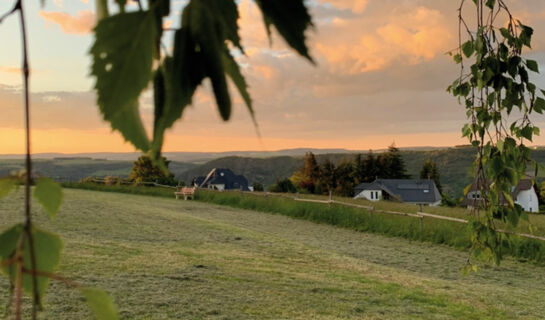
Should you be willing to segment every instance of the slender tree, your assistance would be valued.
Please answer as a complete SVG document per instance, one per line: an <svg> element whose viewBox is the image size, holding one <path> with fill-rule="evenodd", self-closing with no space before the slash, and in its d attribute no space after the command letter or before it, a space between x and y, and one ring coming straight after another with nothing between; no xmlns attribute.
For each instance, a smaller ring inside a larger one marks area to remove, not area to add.
<svg viewBox="0 0 545 320"><path fill-rule="evenodd" d="M442 194L442 187L440 181L440 176L439 171L435 162L430 159L427 159L424 163L421 169L420 174L420 178L423 179L429 179L434 181L436 186L441 194Z"/></svg>

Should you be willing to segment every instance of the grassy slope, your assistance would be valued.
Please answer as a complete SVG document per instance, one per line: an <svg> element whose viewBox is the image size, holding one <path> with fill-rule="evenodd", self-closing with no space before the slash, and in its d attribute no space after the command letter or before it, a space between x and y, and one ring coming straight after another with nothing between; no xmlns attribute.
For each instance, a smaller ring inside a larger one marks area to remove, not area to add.
<svg viewBox="0 0 545 320"><path fill-rule="evenodd" d="M376 319L485 319L517 318L539 319L545 312L541 294L545 292L544 269L508 260L499 268L487 268L476 274L465 278L459 273L467 254L450 248L361 233L284 217L193 202L142 196L74 190L66 190L66 200L56 221L49 222L39 213L39 224L60 233L66 241L61 268L62 273L87 285L99 286L111 292L124 319L206 318L229 319L260 318L278 319L341 318ZM46 300L46 317L54 319L80 319L88 313L76 293L56 284ZM20 219L20 193L0 202L0 230ZM0 314L6 301L7 282L2 278L0 282Z"/></svg>

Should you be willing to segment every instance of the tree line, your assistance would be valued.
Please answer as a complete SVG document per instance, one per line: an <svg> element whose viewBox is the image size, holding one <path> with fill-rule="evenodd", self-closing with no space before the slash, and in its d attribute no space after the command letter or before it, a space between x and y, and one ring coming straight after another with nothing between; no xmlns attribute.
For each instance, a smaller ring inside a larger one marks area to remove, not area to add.
<svg viewBox="0 0 545 320"><path fill-rule="evenodd" d="M331 193L341 196L353 196L355 186L361 183L372 182L377 179L408 179L412 177L407 174L405 163L399 150L393 143L386 152L377 154L370 151L366 155L356 154L352 160L343 159L337 166L327 158L320 165L311 151L305 154L303 167L293 173L291 177L277 181L277 183L269 187L269 191L276 192L301 192L315 194L326 194ZM435 163L428 159L423 165L420 175L421 179L433 179L440 190L439 172Z"/></svg>

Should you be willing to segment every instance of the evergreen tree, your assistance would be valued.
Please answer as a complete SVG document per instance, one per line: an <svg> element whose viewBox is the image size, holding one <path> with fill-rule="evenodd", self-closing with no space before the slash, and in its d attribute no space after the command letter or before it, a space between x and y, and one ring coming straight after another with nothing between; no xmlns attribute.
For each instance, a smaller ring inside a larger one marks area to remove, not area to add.
<svg viewBox="0 0 545 320"><path fill-rule="evenodd" d="M441 194L442 194L442 187L440 181L440 176L439 171L435 162L434 163L431 159L427 159L424 163L420 172L420 178L423 179L430 179L434 181L436 186Z"/></svg>
<svg viewBox="0 0 545 320"><path fill-rule="evenodd" d="M320 188L324 191L334 191L337 186L337 178L335 165L327 158L326 158L322 166L320 182L322 187Z"/></svg>
<svg viewBox="0 0 545 320"><path fill-rule="evenodd" d="M354 182L352 179L352 169L353 163L345 161L341 161L341 162L337 167L335 171L336 179L337 181L337 185L335 189L335 194L342 196L353 196L354 188Z"/></svg>
<svg viewBox="0 0 545 320"><path fill-rule="evenodd" d="M371 182L375 180L379 174L378 169L377 163L377 159L374 155L372 151L373 150L369 150L363 163L365 169L364 174L364 180L361 182Z"/></svg>
<svg viewBox="0 0 545 320"><path fill-rule="evenodd" d="M365 161L363 159L361 154L357 154L354 159L353 165L352 168L352 178L355 184L359 184L367 181L367 170Z"/></svg>
<svg viewBox="0 0 545 320"><path fill-rule="evenodd" d="M400 152L398 148L396 148L394 143L388 147L388 151L385 154L381 155L383 166L384 173L385 177L383 178L392 179L403 179L410 178L410 176L406 174L406 170L404 161Z"/></svg>

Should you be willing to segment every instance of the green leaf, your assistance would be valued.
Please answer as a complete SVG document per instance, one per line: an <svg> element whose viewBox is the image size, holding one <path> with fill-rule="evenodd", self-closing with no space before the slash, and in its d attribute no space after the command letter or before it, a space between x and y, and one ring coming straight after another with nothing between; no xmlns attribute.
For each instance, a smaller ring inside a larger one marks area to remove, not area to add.
<svg viewBox="0 0 545 320"><path fill-rule="evenodd" d="M96 18L97 22L109 16L108 1L109 0L97 0L95 1L96 7Z"/></svg>
<svg viewBox="0 0 545 320"><path fill-rule="evenodd" d="M16 247L21 235L23 229L22 224L18 224L6 230L0 234L0 261L10 258L15 251Z"/></svg>
<svg viewBox="0 0 545 320"><path fill-rule="evenodd" d="M458 64L462 62L462 56L459 54L457 54L453 56L454 61Z"/></svg>
<svg viewBox="0 0 545 320"><path fill-rule="evenodd" d="M521 136L525 138L530 141L532 141L532 136L534 131L532 126L528 125L527 124L520 132Z"/></svg>
<svg viewBox="0 0 545 320"><path fill-rule="evenodd" d="M36 186L34 192L34 196L40 203L44 208L48 214L51 219L53 219L57 213L60 207L62 202L63 194L62 187L57 183L51 179L42 177L36 181Z"/></svg>
<svg viewBox="0 0 545 320"><path fill-rule="evenodd" d="M314 61L309 54L306 42L305 31L309 28L313 26L310 15L305 5L303 0L277 1L279 0L255 0L263 13L264 20L267 31L270 37L272 24L280 34L292 48L312 62Z"/></svg>
<svg viewBox="0 0 545 320"><path fill-rule="evenodd" d="M95 28L96 39L90 51L93 57L93 62L91 72L96 78L95 88L98 95L97 101L104 119L110 122L113 129L120 131L126 140L130 142L137 148L147 152L149 148L149 141L147 136L138 111L138 99L141 93L147 86L151 77L153 56L157 53L155 47L157 39L156 21L153 13L142 11L118 14L101 20Z"/></svg>
<svg viewBox="0 0 545 320"><path fill-rule="evenodd" d="M498 140L497 143L497 145L496 145L499 151L502 153L504 149L504 141L502 140Z"/></svg>
<svg viewBox="0 0 545 320"><path fill-rule="evenodd" d="M107 293L101 290L92 288L81 288L80 291L85 298L89 307L94 312L95 319L100 320L114 320L118 319L117 311L111 299Z"/></svg>
<svg viewBox="0 0 545 320"><path fill-rule="evenodd" d="M194 0L185 8L182 20L187 21L191 36L198 45L202 53L203 63L207 76L210 78L217 105L223 120L229 120L231 112L231 100L229 94L221 56L225 45L223 36L217 29L217 24L216 17L210 9L209 11L208 1L200 1Z"/></svg>
<svg viewBox="0 0 545 320"><path fill-rule="evenodd" d="M495 9L494 8L496 1L497 0L487 0L485 5L489 8L491 9Z"/></svg>
<svg viewBox="0 0 545 320"><path fill-rule="evenodd" d="M231 55L226 49L222 55L222 59L226 74L230 77L237 88L247 107L255 124L256 123L254 111L252 105L252 101L250 96L247 90L248 86L245 79L241 73L238 65Z"/></svg>
<svg viewBox="0 0 545 320"><path fill-rule="evenodd" d="M531 60L530 59L526 60L526 62L527 68L534 72L539 73L539 68L537 62L535 60Z"/></svg>
<svg viewBox="0 0 545 320"><path fill-rule="evenodd" d="M0 199L6 196L7 195L15 188L17 180L12 177L8 177L0 179Z"/></svg>
<svg viewBox="0 0 545 320"><path fill-rule="evenodd" d="M234 46L238 48L243 52L244 52L243 48L240 43L240 37L238 33L238 26L237 22L239 18L238 7L233 0L224 0L220 1L216 0L199 0L202 1L206 1L208 9L213 11L213 15L215 16L218 27L224 32L224 38L232 42Z"/></svg>
<svg viewBox="0 0 545 320"><path fill-rule="evenodd" d="M465 56L469 58L474 52L474 48L473 41L471 40L469 40L462 45L462 50Z"/></svg>
<svg viewBox="0 0 545 320"><path fill-rule="evenodd" d="M521 34L520 32L519 38L525 46L531 48L531 39L533 34L533 30L531 27L524 25L523 24L519 22L519 25L522 29Z"/></svg>
<svg viewBox="0 0 545 320"><path fill-rule="evenodd" d="M36 270L43 272L50 273L54 271L60 260L60 256L62 248L62 242L59 236L36 228L32 228L32 235L34 247L36 266ZM0 235L0 256L1 260L14 256L16 252L17 246L24 232L23 224L19 224ZM31 257L29 242L26 236L23 251L23 264L26 270L32 270ZM41 276L37 276L37 290L40 297L44 295L49 283L49 278ZM30 295L33 291L33 283L32 276L28 274L24 274L22 284L24 291ZM11 279L13 284L16 279L17 268L14 264L4 267L2 271Z"/></svg>

